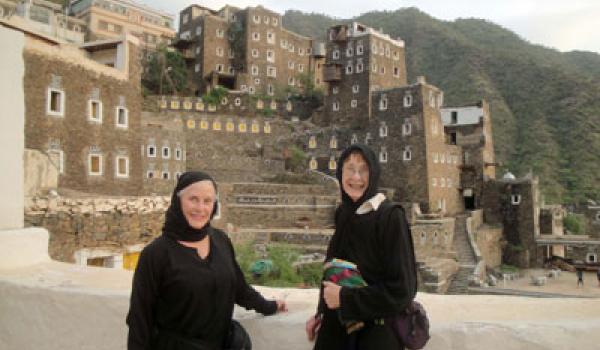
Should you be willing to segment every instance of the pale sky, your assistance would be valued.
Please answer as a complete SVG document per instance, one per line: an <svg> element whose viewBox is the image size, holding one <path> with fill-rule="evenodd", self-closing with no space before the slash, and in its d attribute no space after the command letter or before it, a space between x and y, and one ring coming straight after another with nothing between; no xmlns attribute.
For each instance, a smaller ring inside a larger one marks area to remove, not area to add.
<svg viewBox="0 0 600 350"><path fill-rule="evenodd" d="M148 5L177 16L182 9L193 3L216 10L227 4L243 8L247 6L261 5L282 14L288 9L293 9L324 14L334 17L346 19L371 11L395 10L405 7L415 7L436 18L444 20L453 20L460 17L465 18L472 17L485 19L508 28L532 43L539 44L562 51L581 50L600 52L600 0L452 0L347 0L343 1L311 0L261 0L257 1L247 0L232 0L228 1L212 0L199 1L187 0L137 0Z"/></svg>

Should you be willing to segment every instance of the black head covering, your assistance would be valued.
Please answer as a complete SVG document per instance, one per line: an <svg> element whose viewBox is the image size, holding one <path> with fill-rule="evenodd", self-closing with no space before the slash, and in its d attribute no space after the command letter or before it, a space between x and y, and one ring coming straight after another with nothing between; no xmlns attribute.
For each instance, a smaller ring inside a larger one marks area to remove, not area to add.
<svg viewBox="0 0 600 350"><path fill-rule="evenodd" d="M179 241L193 242L202 240L209 234L211 229L209 220L205 226L200 229L196 229L190 226L183 213L181 207L181 202L178 193L185 188L194 183L207 180L211 181L217 193L217 186L214 180L207 174L197 171L190 171L182 174L179 178L176 186L173 192L170 205L165 215L165 221L162 234ZM212 219L218 208L218 204L216 201L210 219Z"/></svg>
<svg viewBox="0 0 600 350"><path fill-rule="evenodd" d="M368 146L361 144L353 144L343 151L338 161L336 171L336 176L339 182L342 198L342 206L346 207L353 212L367 200L371 198L377 194L380 175L380 166L379 161L376 155ZM351 154L356 152L360 153L364 157L369 169L369 180L368 187L360 198L355 203L343 189L342 179L343 164Z"/></svg>

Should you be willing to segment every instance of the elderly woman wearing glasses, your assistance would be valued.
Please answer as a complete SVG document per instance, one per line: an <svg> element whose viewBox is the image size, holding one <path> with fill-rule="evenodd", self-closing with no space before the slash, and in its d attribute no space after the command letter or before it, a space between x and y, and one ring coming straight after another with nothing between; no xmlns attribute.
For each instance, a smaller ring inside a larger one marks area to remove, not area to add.
<svg viewBox="0 0 600 350"><path fill-rule="evenodd" d="M356 266L367 285L354 288L344 287L324 280L320 295L317 313L306 322L306 332L310 340L316 339L314 350L369 349L401 349L402 345L389 327L380 321L401 312L410 304L416 293L415 259L410 232L403 209L389 202L382 193L378 193L378 183L380 175L380 165L373 151L366 146L354 144L342 152L338 162L337 175L340 184L342 201L335 214L335 231L327 250L326 261L344 261ZM358 330L347 328L348 322L344 321L351 321L361 326Z"/></svg>

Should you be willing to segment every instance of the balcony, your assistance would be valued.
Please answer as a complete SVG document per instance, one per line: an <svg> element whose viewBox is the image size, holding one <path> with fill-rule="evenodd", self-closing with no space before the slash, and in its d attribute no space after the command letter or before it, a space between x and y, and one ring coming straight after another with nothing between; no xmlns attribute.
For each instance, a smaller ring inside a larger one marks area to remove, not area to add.
<svg viewBox="0 0 600 350"><path fill-rule="evenodd" d="M331 63L333 64L328 64L324 65L323 74L323 79L325 82L340 81L342 78L342 68L341 64Z"/></svg>

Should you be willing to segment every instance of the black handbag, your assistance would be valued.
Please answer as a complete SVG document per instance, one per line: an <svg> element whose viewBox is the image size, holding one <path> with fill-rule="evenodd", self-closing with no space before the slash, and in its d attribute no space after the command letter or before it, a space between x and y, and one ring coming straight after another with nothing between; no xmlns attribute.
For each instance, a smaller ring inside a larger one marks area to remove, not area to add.
<svg viewBox="0 0 600 350"><path fill-rule="evenodd" d="M385 320L385 323L391 327L393 332L401 343L407 348L413 350L418 350L423 348L430 338L429 329L429 321L422 305L416 301L413 300L406 310L398 315L389 318Z"/></svg>
<svg viewBox="0 0 600 350"><path fill-rule="evenodd" d="M250 337L248 333L238 321L232 319L228 333L224 343L223 349L228 350L252 350L252 345Z"/></svg>

